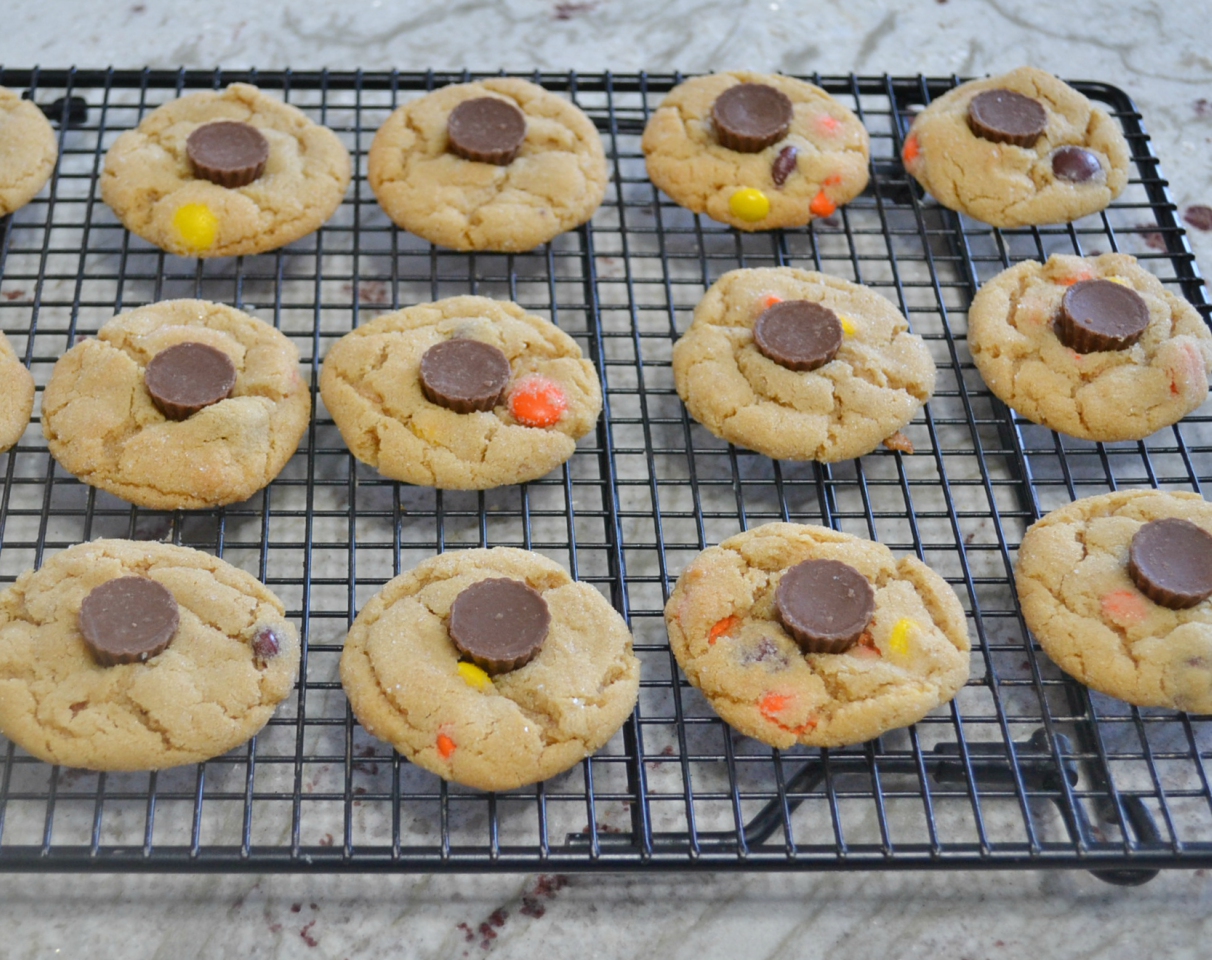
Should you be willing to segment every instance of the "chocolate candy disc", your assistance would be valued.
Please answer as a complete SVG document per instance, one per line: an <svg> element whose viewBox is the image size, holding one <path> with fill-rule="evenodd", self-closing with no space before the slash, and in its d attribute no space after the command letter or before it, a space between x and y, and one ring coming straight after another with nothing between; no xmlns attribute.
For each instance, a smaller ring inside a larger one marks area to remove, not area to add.
<svg viewBox="0 0 1212 960"><path fill-rule="evenodd" d="M494 346L472 339L458 338L442 342L429 348L422 357L420 365L420 380L423 393L430 401L459 413L492 410L501 399L511 375L509 361L503 352Z"/></svg>
<svg viewBox="0 0 1212 960"><path fill-rule="evenodd" d="M1139 294L1130 288L1107 280L1095 279L1075 283L1065 292L1056 325L1057 334L1064 344L1079 353L1125 349L1139 340L1149 323L1149 314L1147 306Z"/></svg>
<svg viewBox="0 0 1212 960"><path fill-rule="evenodd" d="M1161 606L1174 610L1193 607L1212 595L1212 535L1189 521L1173 518L1146 523L1136 533L1130 546L1128 571L1132 580L1145 596Z"/></svg>
<svg viewBox="0 0 1212 960"><path fill-rule="evenodd" d="M178 604L170 591L158 582L145 577L125 576L108 581L93 589L84 599L78 615L79 629L95 660L104 666L142 662L164 651L170 643L179 625Z"/></svg>
<svg viewBox="0 0 1212 960"><path fill-rule="evenodd" d="M153 401L165 416L173 420L183 420L202 409L229 397L234 389L237 377L235 366L227 354L211 346L194 342L185 342L170 347L155 355L144 371L144 381Z"/></svg>
<svg viewBox="0 0 1212 960"><path fill-rule="evenodd" d="M281 642L276 632L270 627L265 626L257 630L253 637L252 646L255 659L260 662L265 662L277 656L281 649Z"/></svg>
<svg viewBox="0 0 1212 960"><path fill-rule="evenodd" d="M526 135L526 120L521 110L510 102L493 97L482 97L461 102L451 113L447 121L448 144L450 151L466 159L500 165L508 165L517 155Z"/></svg>
<svg viewBox="0 0 1212 960"><path fill-rule="evenodd" d="M1072 183L1083 183L1098 179L1105 179L1099 158L1092 152L1079 147L1067 146L1056 150L1052 156L1052 171L1056 179Z"/></svg>
<svg viewBox="0 0 1212 960"><path fill-rule="evenodd" d="M860 637L872 619L875 610L874 591L866 578L851 566L834 560L808 560L794 566L784 573L776 590L775 606L778 619L804 650L814 653L843 653Z"/></svg>
<svg viewBox="0 0 1212 960"><path fill-rule="evenodd" d="M761 353L775 362L791 370L806 371L815 369L831 361L837 355L843 340L843 329L835 313L830 309L812 301L800 300L787 300L772 305L759 316L755 324L753 334L755 344Z"/></svg>
<svg viewBox="0 0 1212 960"><path fill-rule="evenodd" d="M766 84L742 83L728 89L716 99L711 110L718 140L723 146L736 151L750 153L757 152L783 138L789 129L793 114L792 104L788 97L780 91Z"/></svg>
<svg viewBox="0 0 1212 960"><path fill-rule="evenodd" d="M269 143L258 129L246 123L231 121L219 121L201 125L190 134L186 142L186 152L195 176L228 188L241 187L253 182L263 174L269 155Z"/></svg>
<svg viewBox="0 0 1212 960"><path fill-rule="evenodd" d="M1038 101L1006 89L994 89L982 92L973 98L968 108L968 122L972 132L983 139L1025 147L1033 146L1047 127L1047 115L1045 109Z"/></svg>
<svg viewBox="0 0 1212 960"><path fill-rule="evenodd" d="M537 655L547 635L551 618L546 602L540 594L523 582L505 578L494 578L479 581L461 592L452 605L449 623L449 634L459 652L490 674L499 674L523 666Z"/></svg>

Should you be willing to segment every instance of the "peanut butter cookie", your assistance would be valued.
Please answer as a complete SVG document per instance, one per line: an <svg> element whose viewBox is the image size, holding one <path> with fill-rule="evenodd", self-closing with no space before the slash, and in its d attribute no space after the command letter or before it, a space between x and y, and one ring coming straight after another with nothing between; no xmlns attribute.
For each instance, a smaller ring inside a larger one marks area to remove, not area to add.
<svg viewBox="0 0 1212 960"><path fill-rule="evenodd" d="M691 415L717 436L774 458L830 462L865 455L911 420L933 393L936 367L923 340L909 332L907 321L887 299L859 285L821 273L785 267L734 270L720 277L697 306L691 326L673 348L673 368L677 390Z"/></svg>
<svg viewBox="0 0 1212 960"><path fill-rule="evenodd" d="M204 761L242 744L259 731L294 685L301 649L295 628L285 618L282 602L255 578L223 561L196 550L166 544L117 540L99 540L72 547L48 559L39 570L26 572L0 595L0 733L44 761L96 770L148 770Z"/></svg>
<svg viewBox="0 0 1212 960"><path fill-rule="evenodd" d="M101 180L101 195L129 231L165 250L181 256L210 258L258 253L279 248L316 230L336 211L350 182L351 164L348 152L334 132L311 121L300 110L239 82L222 91L189 94L155 109L134 129L121 134L108 151Z"/></svg>
<svg viewBox="0 0 1212 960"><path fill-rule="evenodd" d="M787 748L797 743L828 748L863 742L889 730L909 725L953 698L968 679L970 644L963 610L950 585L913 556L897 560L883 545L817 526L773 522L734 536L700 554L680 576L664 611L671 647L687 679L702 692L714 710L734 728L772 746Z"/></svg>
<svg viewBox="0 0 1212 960"><path fill-rule="evenodd" d="M35 396L35 384L30 372L19 359L5 336L0 332L0 452L8 450L19 440L29 424Z"/></svg>
<svg viewBox="0 0 1212 960"><path fill-rule="evenodd" d="M608 171L601 139L590 119L571 102L532 83L515 78L497 78L445 87L405 104L391 114L376 133L369 155L368 179L380 205L397 225L437 245L462 250L527 251L589 220L604 198Z"/></svg>
<svg viewBox="0 0 1212 960"><path fill-rule="evenodd" d="M1126 254L1106 254L1094 258L1054 255L1043 265L1031 260L1019 263L981 286L969 309L968 344L976 366L992 393L1028 419L1074 437L1099 441L1138 440L1178 421L1205 402L1212 365L1212 334L1190 303L1166 290L1159 280Z"/></svg>
<svg viewBox="0 0 1212 960"><path fill-rule="evenodd" d="M51 125L35 103L23 99L13 91L0 86L0 217L7 216L26 204L42 189L52 173L58 154L57 137Z"/></svg>
<svg viewBox="0 0 1212 960"><path fill-rule="evenodd" d="M291 341L268 324L231 307L196 299L158 302L120 315L103 325L96 338L77 343L56 363L43 397L42 425L51 454L63 467L83 481L136 504L157 509L199 509L246 500L278 474L295 451L310 419L310 394L298 371L299 354Z"/></svg>
<svg viewBox="0 0 1212 960"><path fill-rule="evenodd" d="M1063 670L1091 688L1138 706L1168 707L1200 714L1212 713L1212 601L1206 598L1212 593L1212 506L1194 493L1132 489L1081 499L1050 513L1029 528L1022 541L1015 570L1015 582L1027 626L1046 653Z"/></svg>
<svg viewBox="0 0 1212 960"><path fill-rule="evenodd" d="M1104 209L1122 192L1128 181L1129 151L1124 135L1111 117L1066 83L1037 68L1023 67L1001 76L964 83L935 100L915 118L901 154L906 168L941 205L997 227L1007 227L1068 222Z"/></svg>
<svg viewBox="0 0 1212 960"><path fill-rule="evenodd" d="M342 681L357 719L370 734L390 742L405 758L444 778L483 790L506 790L547 779L569 768L605 745L629 716L638 696L639 666L626 623L595 588L572 580L560 566L537 554L510 548L462 550L437 556L389 582L359 613L346 639L340 666ZM514 656L523 647L530 659Z"/></svg>
<svg viewBox="0 0 1212 960"><path fill-rule="evenodd" d="M861 193L868 183L869 135L854 113L819 87L787 76L738 71L692 78L670 91L648 122L641 143L651 181L683 207L746 231L802 226L815 218L826 217Z"/></svg>
<svg viewBox="0 0 1212 960"><path fill-rule="evenodd" d="M528 314L515 303L462 295L381 316L344 336L328 350L321 374L321 395L352 454L386 476L413 484L451 489L483 489L539 478L572 457L577 441L594 427L602 406L597 372L572 339L548 321Z"/></svg>

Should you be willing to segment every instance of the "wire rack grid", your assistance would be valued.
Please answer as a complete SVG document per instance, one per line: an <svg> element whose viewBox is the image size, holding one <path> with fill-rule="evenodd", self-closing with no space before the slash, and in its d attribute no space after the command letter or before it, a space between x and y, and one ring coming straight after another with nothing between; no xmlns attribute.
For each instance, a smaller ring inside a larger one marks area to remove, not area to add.
<svg viewBox="0 0 1212 960"><path fill-rule="evenodd" d="M456 870L1086 868L1115 883L1141 883L1163 867L1212 866L1212 718L1133 708L1069 681L1028 639L1012 587L1013 557L1026 527L1046 511L1078 497L1130 486L1201 491L1212 475L1207 408L1142 442L1094 445L1026 423L988 394L966 349L966 309L978 285L1012 263L1055 253L1129 252L1209 316L1204 290L1139 115L1125 93L1101 83L1076 84L1121 123L1135 163L1130 187L1109 210L1069 225L999 231L941 209L906 176L897 157L911 115L959 78L810 77L857 112L872 135L872 183L862 198L801 230L744 235L675 206L647 181L638 141L648 115L680 75L536 74L528 78L572 98L598 125L612 169L606 201L590 223L529 254L462 254L436 248L392 227L364 179L372 134L399 103L474 74L0 70L0 84L26 91L57 124L61 157L47 192L0 224L0 324L42 386L61 353L122 309L191 295L231 304L270 321L298 345L314 385L328 345L360 323L401 306L464 292L513 299L568 331L600 368L605 403L602 420L564 468L530 484L483 492L444 492L393 483L354 462L320 402L301 447L279 478L250 501L218 510L174 513L139 509L80 483L51 461L36 421L2 463L0 581L8 582L55 551L100 535L165 540L213 552L263 579L286 603L306 642L297 691L250 744L199 766L133 775L52 768L0 739L0 870L285 871ZM639 706L618 737L576 769L531 788L490 795L449 784L409 764L355 724L336 674L343 636L359 607L391 577L442 550L498 544L541 551L602 591L631 623L644 669ZM666 639L661 611L674 579L700 549L772 519L826 524L916 555L949 580L965 605L974 642L971 680L954 701L914 726L848 749L775 751L729 730L679 674ZM707 286L730 268L799 265L867 284L893 300L927 342L939 367L938 390L906 432L915 454L884 449L839 465L778 462L720 442L688 418L673 389L670 350ZM342 208L319 232L275 253L209 262L174 258L129 235L99 198L97 180L108 145L156 106L185 92L240 80L273 90L340 135L355 159L355 181Z"/></svg>

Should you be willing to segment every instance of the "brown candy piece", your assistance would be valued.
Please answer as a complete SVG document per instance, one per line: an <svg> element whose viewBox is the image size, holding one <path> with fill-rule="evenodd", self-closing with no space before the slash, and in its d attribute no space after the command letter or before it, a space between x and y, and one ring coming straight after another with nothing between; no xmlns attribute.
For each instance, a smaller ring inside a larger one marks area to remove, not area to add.
<svg viewBox="0 0 1212 960"><path fill-rule="evenodd" d="M874 614L875 608L874 592L868 580L858 570L840 561L828 560L808 560L792 567L783 574L775 593L775 609L779 620L801 647L810 653L842 653L854 644L866 629Z"/></svg>
<svg viewBox="0 0 1212 960"><path fill-rule="evenodd" d="M792 102L784 93L766 84L742 83L729 88L717 98L712 107L712 116L718 140L726 148L747 153L757 152L781 140L788 132L793 114Z"/></svg>
<svg viewBox="0 0 1212 960"><path fill-rule="evenodd" d="M255 659L262 663L274 658L281 652L281 642L276 632L271 627L265 626L258 629L253 637L252 646Z"/></svg>
<svg viewBox="0 0 1212 960"><path fill-rule="evenodd" d="M264 135L255 127L246 123L234 121L216 121L197 127L186 140L186 152L195 176L228 188L241 187L253 182L263 174L269 157L269 144Z"/></svg>
<svg viewBox="0 0 1212 960"><path fill-rule="evenodd" d="M526 135L526 120L521 110L510 102L494 97L482 97L463 101L451 113L447 121L448 144L450 151L466 159L498 165L507 165L517 156Z"/></svg>
<svg viewBox="0 0 1212 960"><path fill-rule="evenodd" d="M981 138L995 142L1027 147L1034 145L1047 127L1047 113L1039 102L1016 92L1000 88L982 92L973 98L968 107L968 124L973 133Z"/></svg>
<svg viewBox="0 0 1212 960"><path fill-rule="evenodd" d="M1128 572L1135 585L1150 599L1161 606L1175 610L1193 607L1212 595L1212 535L1191 522L1174 517L1145 523L1137 532L1130 545Z"/></svg>
<svg viewBox="0 0 1212 960"><path fill-rule="evenodd" d="M459 413L492 410L501 399L510 379L511 371L508 359L502 351L493 346L474 339L456 338L432 346L423 354L420 365L420 380L423 393L430 401Z"/></svg>
<svg viewBox="0 0 1212 960"><path fill-rule="evenodd" d="M1094 152L1075 146L1068 146L1057 149L1053 154L1051 163L1053 174L1056 179L1072 183L1083 183L1098 179L1105 179L1100 160Z"/></svg>
<svg viewBox="0 0 1212 960"><path fill-rule="evenodd" d="M448 632L458 651L490 674L495 675L522 667L537 655L547 635L551 618L546 602L540 594L523 582L507 578L490 578L478 582L463 590L456 598L451 609Z"/></svg>
<svg viewBox="0 0 1212 960"><path fill-rule="evenodd" d="M788 145L781 150L772 165L772 179L776 186L782 187L788 178L797 168L797 159L798 149L793 145Z"/></svg>
<svg viewBox="0 0 1212 960"><path fill-rule="evenodd" d="M1074 283L1064 294L1056 326L1057 335L1064 344L1079 353L1125 349L1139 340L1149 323L1149 310L1143 299L1134 289L1101 278Z"/></svg>
<svg viewBox="0 0 1212 960"><path fill-rule="evenodd" d="M108 581L93 589L85 598L79 610L78 625L86 644L98 664L105 666L142 662L163 652L169 645L179 625L179 607L171 592L157 581L142 576L125 576Z"/></svg>
<svg viewBox="0 0 1212 960"><path fill-rule="evenodd" d="M772 305L759 316L755 324L753 333L755 345L762 354L780 365L792 370L806 371L815 369L833 360L843 343L843 330L839 319L832 310L812 301L800 300L787 300Z"/></svg>
<svg viewBox="0 0 1212 960"><path fill-rule="evenodd" d="M235 366L227 354L209 345L193 342L187 342L174 345L156 354L144 371L144 382L153 401L165 416L173 420L183 420L202 409L229 397L234 389L237 377Z"/></svg>

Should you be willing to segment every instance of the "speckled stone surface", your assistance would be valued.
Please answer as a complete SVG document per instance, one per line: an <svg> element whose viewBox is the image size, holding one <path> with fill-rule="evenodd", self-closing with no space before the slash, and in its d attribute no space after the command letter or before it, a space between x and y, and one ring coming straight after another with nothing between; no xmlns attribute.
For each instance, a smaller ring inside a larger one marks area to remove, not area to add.
<svg viewBox="0 0 1212 960"><path fill-rule="evenodd" d="M0 877L0 958L73 956L116 957L519 957L799 958L811 955L852 958L1193 957L1205 955L1212 928L1212 878L1201 872L1168 874L1136 890L1110 887L1084 874L904 874L557 877ZM1141 109L1206 275L1212 270L1212 25L1195 0L1166 5L1079 0L1063 5L1001 0L902 3L891 0L590 0L555 3L537 0L376 0L253 5L243 0L216 0L189 11L168 0L100 5L51 0L6 11L0 62L14 66L284 67L541 69L695 71L741 68L794 72L988 75L1029 63L1071 79L1107 80L1129 91Z"/></svg>

